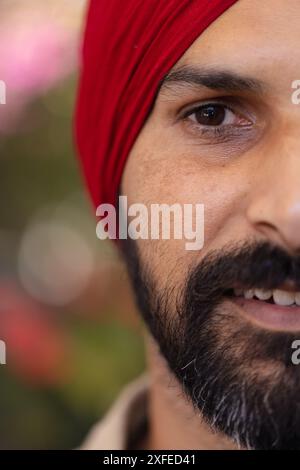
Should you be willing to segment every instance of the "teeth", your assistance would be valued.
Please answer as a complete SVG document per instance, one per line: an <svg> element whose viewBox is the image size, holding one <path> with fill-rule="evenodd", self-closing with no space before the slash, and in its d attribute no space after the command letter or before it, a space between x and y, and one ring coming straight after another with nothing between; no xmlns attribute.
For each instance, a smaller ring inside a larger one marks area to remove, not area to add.
<svg viewBox="0 0 300 470"><path fill-rule="evenodd" d="M247 289L244 293L244 297L247 299L252 299L254 296L254 290L252 289L248 290Z"/></svg>
<svg viewBox="0 0 300 470"><path fill-rule="evenodd" d="M292 305L295 301L295 295L293 292L289 292L281 290L274 290L273 293L273 297L274 303L278 304L276 305L287 306Z"/></svg>
<svg viewBox="0 0 300 470"><path fill-rule="evenodd" d="M277 289L273 291L273 297L275 304L280 305L288 306L289 305L293 305L293 304L295 301L295 295L293 292L289 292L282 290Z"/></svg>
<svg viewBox="0 0 300 470"><path fill-rule="evenodd" d="M273 290L267 290L261 289L255 288L257 289L250 289L246 290L238 289L234 289L235 296L242 296L246 299L253 299L254 297L260 300L264 301L272 299L275 304L282 306L288 306L295 305L300 306L300 292L294 292L277 289Z"/></svg>
<svg viewBox="0 0 300 470"><path fill-rule="evenodd" d="M255 289L255 296L260 300L268 300L272 297L273 293L271 290Z"/></svg>

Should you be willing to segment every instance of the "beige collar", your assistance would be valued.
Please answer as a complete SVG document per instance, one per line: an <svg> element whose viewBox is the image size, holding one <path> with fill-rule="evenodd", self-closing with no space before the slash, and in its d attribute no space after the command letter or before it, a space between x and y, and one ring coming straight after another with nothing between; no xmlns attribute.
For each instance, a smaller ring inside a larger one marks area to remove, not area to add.
<svg viewBox="0 0 300 470"><path fill-rule="evenodd" d="M149 378L146 373L125 387L112 407L101 421L94 426L83 443L80 447L81 450L125 450L131 448L134 442L141 438L146 429L147 423L147 407L149 383Z"/></svg>

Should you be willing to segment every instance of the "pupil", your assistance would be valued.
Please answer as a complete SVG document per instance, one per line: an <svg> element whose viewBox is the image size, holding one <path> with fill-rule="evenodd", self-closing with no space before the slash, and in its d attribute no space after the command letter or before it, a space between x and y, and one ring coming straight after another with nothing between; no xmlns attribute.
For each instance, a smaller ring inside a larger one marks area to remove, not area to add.
<svg viewBox="0 0 300 470"><path fill-rule="evenodd" d="M199 124L207 126L218 126L222 124L224 122L225 118L225 111L226 113L224 106L218 105L210 105L203 107L196 112L195 114L196 118L199 123Z"/></svg>

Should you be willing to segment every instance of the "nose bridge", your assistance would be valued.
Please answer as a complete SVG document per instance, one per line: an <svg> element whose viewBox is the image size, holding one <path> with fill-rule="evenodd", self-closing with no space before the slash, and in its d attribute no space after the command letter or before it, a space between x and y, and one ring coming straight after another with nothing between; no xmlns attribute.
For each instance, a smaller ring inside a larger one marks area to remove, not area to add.
<svg viewBox="0 0 300 470"><path fill-rule="evenodd" d="M298 137L295 132L293 135L282 136L280 140L273 147L273 153L267 152L267 158L258 170L259 177L257 178L253 187L252 199L248 208L248 214L250 222L254 225L256 229L262 232L270 239L285 246L286 249L300 251L300 133Z"/></svg>

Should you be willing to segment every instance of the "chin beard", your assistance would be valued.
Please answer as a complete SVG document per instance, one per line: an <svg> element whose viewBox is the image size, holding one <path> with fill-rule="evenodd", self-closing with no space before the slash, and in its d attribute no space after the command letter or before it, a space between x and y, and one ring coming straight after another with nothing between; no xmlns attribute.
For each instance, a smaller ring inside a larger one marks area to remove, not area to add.
<svg viewBox="0 0 300 470"><path fill-rule="evenodd" d="M235 441L238 447L252 449L300 449L300 366L293 365L291 358L292 353L291 346L293 341L300 338L300 334L268 331L252 324L236 312L226 300L227 293L238 283L246 288L258 287L266 289L274 289L289 279L300 287L300 257L293 258L281 249L266 243L231 245L219 251L212 252L191 269L181 289L171 285L157 286L150 268L141 259L136 242L126 239L121 247L140 311L171 371L177 378L193 407L213 429L223 433Z"/></svg>

